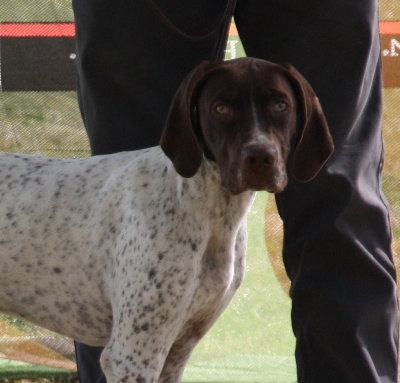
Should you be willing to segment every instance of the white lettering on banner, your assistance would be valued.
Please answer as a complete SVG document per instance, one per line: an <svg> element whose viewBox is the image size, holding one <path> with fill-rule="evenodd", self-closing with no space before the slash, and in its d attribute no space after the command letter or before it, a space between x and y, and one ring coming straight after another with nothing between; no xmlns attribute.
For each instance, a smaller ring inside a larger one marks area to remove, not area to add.
<svg viewBox="0 0 400 383"><path fill-rule="evenodd" d="M396 39L392 38L390 41L390 49L384 49L382 53L384 57L396 57L400 55L400 41L399 41Z"/></svg>
<svg viewBox="0 0 400 383"><path fill-rule="evenodd" d="M229 39L227 43L227 47L225 51L225 55L227 60L235 59L237 56L236 46L238 42L238 40L234 39Z"/></svg>

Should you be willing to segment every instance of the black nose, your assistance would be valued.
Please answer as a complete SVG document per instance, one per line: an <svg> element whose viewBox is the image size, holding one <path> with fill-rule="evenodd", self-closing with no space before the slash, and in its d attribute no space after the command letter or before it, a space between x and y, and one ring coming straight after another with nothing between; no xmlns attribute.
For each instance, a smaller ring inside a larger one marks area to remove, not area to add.
<svg viewBox="0 0 400 383"><path fill-rule="evenodd" d="M265 145L257 144L253 144L247 146L242 149L242 160L244 165L250 167L262 167L275 166L277 159L277 152L273 147L269 147Z"/></svg>

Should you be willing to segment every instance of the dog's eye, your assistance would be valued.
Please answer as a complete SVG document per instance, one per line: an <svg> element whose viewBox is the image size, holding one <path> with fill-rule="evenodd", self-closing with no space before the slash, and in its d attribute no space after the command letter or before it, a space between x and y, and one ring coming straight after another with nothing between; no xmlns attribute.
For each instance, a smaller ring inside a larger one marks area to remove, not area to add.
<svg viewBox="0 0 400 383"><path fill-rule="evenodd" d="M279 112L283 112L284 111L288 108L288 104L286 102L280 101L281 102L277 102L274 106L275 110Z"/></svg>
<svg viewBox="0 0 400 383"><path fill-rule="evenodd" d="M221 115L229 115L233 112L232 111L231 107L225 104L217 104L215 107L216 114L217 113Z"/></svg>

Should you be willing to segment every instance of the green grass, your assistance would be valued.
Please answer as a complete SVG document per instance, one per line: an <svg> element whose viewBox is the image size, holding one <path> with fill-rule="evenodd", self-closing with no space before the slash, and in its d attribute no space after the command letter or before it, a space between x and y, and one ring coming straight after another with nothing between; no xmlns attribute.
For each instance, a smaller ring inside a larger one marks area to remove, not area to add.
<svg viewBox="0 0 400 383"><path fill-rule="evenodd" d="M202 362L192 363L187 366L182 383L245 383L292 383L296 382L296 374L294 356L283 356L253 355L249 354L247 355L239 355L227 357L211 357Z"/></svg>
<svg viewBox="0 0 400 383"><path fill-rule="evenodd" d="M21 362L15 361L11 361L4 359L0 359L0 382L11 382L15 380L30 379L40 380L43 379L51 379L52 382L64 382L62 383L72 382L76 376L76 373L66 370L58 369L47 367L29 364Z"/></svg>
<svg viewBox="0 0 400 383"><path fill-rule="evenodd" d="M75 92L0 92L0 151L9 152L21 152L60 157L80 157L89 155L89 147L87 138L80 115Z"/></svg>
<svg viewBox="0 0 400 383"><path fill-rule="evenodd" d="M52 22L56 21L61 22L73 20L73 15L71 7L71 0L1 0L0 5L0 22L10 21L15 22L35 22L48 21Z"/></svg>

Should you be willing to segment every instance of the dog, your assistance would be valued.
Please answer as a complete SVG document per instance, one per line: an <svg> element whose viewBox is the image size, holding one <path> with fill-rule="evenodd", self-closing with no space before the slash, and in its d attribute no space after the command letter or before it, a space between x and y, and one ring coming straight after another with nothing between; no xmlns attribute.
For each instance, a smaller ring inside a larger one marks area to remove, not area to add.
<svg viewBox="0 0 400 383"><path fill-rule="evenodd" d="M228 304L241 282L245 267L246 233L246 215L257 191L281 192L289 182L307 182L316 176L333 151L332 138L319 102L310 85L293 67L251 58L243 58L221 63L203 62L184 78L173 99L159 146L143 150L79 159L57 159L17 154L1 154L0 162L0 310L65 335L86 344L105 347L100 361L108 383L165 383L180 382L185 365L193 349Z"/></svg>

